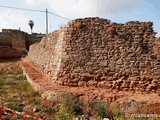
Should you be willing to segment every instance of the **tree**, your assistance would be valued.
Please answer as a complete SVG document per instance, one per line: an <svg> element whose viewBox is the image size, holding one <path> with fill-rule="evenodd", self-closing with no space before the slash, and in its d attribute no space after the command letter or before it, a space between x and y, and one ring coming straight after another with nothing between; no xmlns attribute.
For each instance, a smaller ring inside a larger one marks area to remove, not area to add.
<svg viewBox="0 0 160 120"><path fill-rule="evenodd" d="M35 23L31 20L30 19L29 23L28 23L31 29L31 33L32 35L32 31L34 24Z"/></svg>

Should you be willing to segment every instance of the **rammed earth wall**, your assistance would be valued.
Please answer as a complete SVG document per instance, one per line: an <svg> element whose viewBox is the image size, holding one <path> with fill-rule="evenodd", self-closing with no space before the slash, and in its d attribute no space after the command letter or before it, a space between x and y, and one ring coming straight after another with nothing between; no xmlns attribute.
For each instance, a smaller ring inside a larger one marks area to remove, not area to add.
<svg viewBox="0 0 160 120"><path fill-rule="evenodd" d="M29 54L27 59L33 62L42 69L45 74L51 79L61 85L76 86L90 86L110 88L129 90L137 90L144 91L157 90L160 86L160 74L159 43L157 39L153 30L152 22L137 22L139 21L128 22L124 24L113 23L108 20L104 19L96 18L87 18L85 19L77 19L70 22L59 30L53 32L49 34L39 43L31 45L30 48Z"/></svg>

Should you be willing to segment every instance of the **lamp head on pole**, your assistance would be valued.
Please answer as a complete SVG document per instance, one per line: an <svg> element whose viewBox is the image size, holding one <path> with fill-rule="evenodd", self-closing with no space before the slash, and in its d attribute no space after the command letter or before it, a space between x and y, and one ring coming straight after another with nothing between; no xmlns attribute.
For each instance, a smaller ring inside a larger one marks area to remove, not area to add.
<svg viewBox="0 0 160 120"><path fill-rule="evenodd" d="M31 29L31 33L32 33L33 25L34 27L34 23L31 19L29 22L30 23L28 23Z"/></svg>

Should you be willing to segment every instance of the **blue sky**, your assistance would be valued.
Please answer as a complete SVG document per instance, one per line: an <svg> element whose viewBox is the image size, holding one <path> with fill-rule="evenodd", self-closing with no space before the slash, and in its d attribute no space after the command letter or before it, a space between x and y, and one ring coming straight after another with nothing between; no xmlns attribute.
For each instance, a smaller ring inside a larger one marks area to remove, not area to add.
<svg viewBox="0 0 160 120"><path fill-rule="evenodd" d="M122 23L124 23L130 21L152 21L154 24L154 29L157 34L158 38L160 35L160 0L12 0L8 1L4 0L0 0L0 5L7 6L15 7L32 9L36 9L45 11L46 8L51 12L72 20L72 19L88 17L99 17L109 19L113 22ZM22 31L29 32L30 34L30 29L28 25L28 20L33 20L35 24L33 31L36 32L41 33L45 33L45 13L38 12L24 11L5 8L0 7L1 22L0 23L0 29L7 28L15 29L19 29L19 27ZM66 24L70 20L66 20L62 18L49 14L49 32L51 32L55 30Z"/></svg>

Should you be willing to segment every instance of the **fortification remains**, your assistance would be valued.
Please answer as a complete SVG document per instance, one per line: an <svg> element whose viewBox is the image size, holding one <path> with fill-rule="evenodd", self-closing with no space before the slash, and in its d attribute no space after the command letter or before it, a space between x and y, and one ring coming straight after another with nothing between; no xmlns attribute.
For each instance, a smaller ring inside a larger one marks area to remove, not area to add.
<svg viewBox="0 0 160 120"><path fill-rule="evenodd" d="M160 48L160 44L158 40L155 36L156 33L153 31L152 22L143 22L133 21L122 24L114 23L110 21L105 19L95 18L87 18L83 19L77 19L70 22L59 30L51 33L44 37L42 41L38 43L31 45L29 53L27 59L35 64L35 65L40 67L46 75L50 79L54 82L60 85L75 86L89 86L109 88L120 90L155 91L160 88L160 54L159 50Z"/></svg>
<svg viewBox="0 0 160 120"><path fill-rule="evenodd" d="M17 57L15 58L21 57L23 53L22 49L26 49L29 50L29 46L34 43L37 42L39 42L44 35L45 34L39 34L33 33L35 34L29 34L19 30L7 29L2 29L2 32L0 32L0 58L13 58Z"/></svg>

